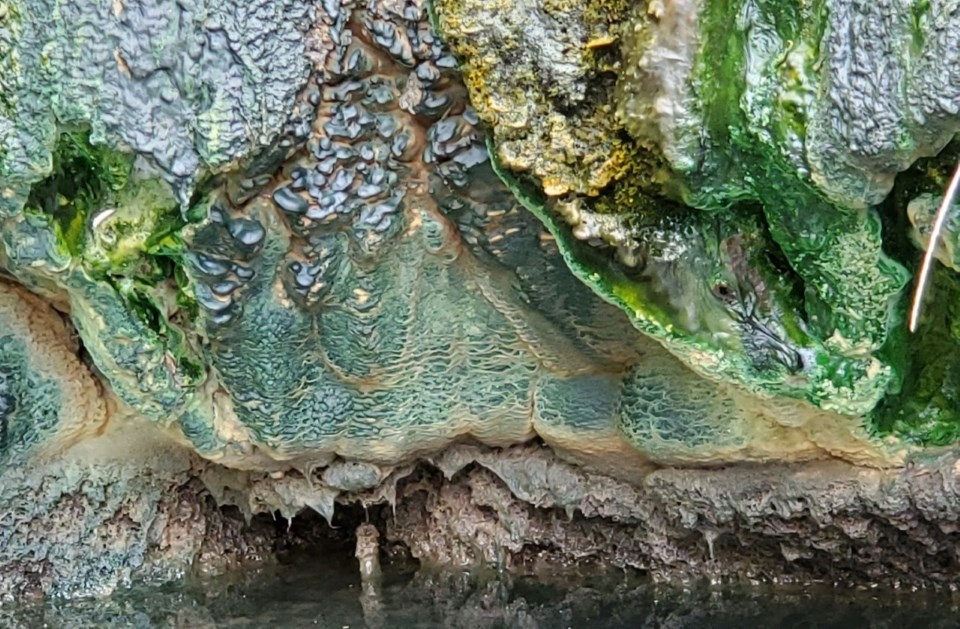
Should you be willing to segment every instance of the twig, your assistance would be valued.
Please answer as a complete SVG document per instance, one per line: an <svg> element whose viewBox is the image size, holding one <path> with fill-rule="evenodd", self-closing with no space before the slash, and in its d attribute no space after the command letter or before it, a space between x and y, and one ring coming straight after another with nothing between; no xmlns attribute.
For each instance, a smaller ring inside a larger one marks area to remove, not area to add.
<svg viewBox="0 0 960 629"><path fill-rule="evenodd" d="M941 204L938 209L923 260L915 289L909 322L909 332L916 332L924 296L929 279L929 275L936 249L940 239L940 235L948 213L960 184L960 163L959 161Z"/></svg>

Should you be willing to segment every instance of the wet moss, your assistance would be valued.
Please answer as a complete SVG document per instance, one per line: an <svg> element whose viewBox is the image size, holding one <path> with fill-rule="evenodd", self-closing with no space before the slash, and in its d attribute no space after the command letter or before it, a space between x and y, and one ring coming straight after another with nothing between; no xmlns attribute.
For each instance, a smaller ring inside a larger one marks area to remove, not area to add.
<svg viewBox="0 0 960 629"><path fill-rule="evenodd" d="M86 226L88 218L103 205L105 201L125 187L131 171L132 163L131 157L90 142L88 130L74 130L61 133L52 157L52 170L49 176L32 187L27 203L27 210L41 213L55 218L59 239L65 251L77 256L82 252L86 239Z"/></svg>
<svg viewBox="0 0 960 629"><path fill-rule="evenodd" d="M905 326L901 326L887 351L903 364L903 381L900 390L889 396L879 405L872 417L873 423L880 434L892 434L922 445L947 445L960 441L960 345L960 273L935 261L919 328L916 333L908 333ZM960 154L960 142L955 141L936 156L920 161L899 176L891 196L882 208L885 225L886 249L909 268L918 268L922 254L910 232L914 229L908 217L907 206L911 201L925 195L941 195L947 186ZM905 311L909 304L909 298L905 297L899 309ZM958 234L947 232L944 239L956 239Z"/></svg>

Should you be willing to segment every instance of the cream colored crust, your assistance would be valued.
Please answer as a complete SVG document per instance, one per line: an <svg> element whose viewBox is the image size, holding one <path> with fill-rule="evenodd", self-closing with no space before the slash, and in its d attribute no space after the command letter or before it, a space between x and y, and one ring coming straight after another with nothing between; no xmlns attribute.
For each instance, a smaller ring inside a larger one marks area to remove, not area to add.
<svg viewBox="0 0 960 629"><path fill-rule="evenodd" d="M77 355L78 346L60 315L47 304L21 287L0 280L0 329L13 333L26 344L30 369L41 376L57 382L61 393L61 404L58 431L55 438L41 444L38 454L42 456L59 453L82 439L99 434L103 431L109 416L101 385Z"/></svg>

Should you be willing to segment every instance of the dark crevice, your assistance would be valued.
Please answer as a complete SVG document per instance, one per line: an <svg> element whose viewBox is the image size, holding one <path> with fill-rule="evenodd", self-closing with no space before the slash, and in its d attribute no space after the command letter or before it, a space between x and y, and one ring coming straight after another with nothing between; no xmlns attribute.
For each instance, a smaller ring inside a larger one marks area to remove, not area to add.
<svg viewBox="0 0 960 629"><path fill-rule="evenodd" d="M15 410L14 406L16 399L8 393L9 381L8 377L0 370L0 455L4 455L7 451L8 445L8 428L9 418Z"/></svg>
<svg viewBox="0 0 960 629"><path fill-rule="evenodd" d="M360 524L371 523L382 531L385 527L385 505L373 505L366 508L357 502L336 505L332 521L328 522L321 514L309 509L302 511L290 519L285 518L279 511L255 516L252 521L271 526L275 535L274 548L281 559L300 559L313 553L320 552L326 555L341 555L352 560L355 547L355 531Z"/></svg>
<svg viewBox="0 0 960 629"><path fill-rule="evenodd" d="M957 273L935 261L924 304L918 332L910 334L904 327L896 330L883 350L884 359L900 366L901 380L899 389L892 391L878 406L874 413L874 422L881 434L897 434L912 442L929 446L947 445L960 439L960 416L957 412L957 405L960 401L960 371L941 357L960 351L960 339L956 335L953 324L956 300L960 294L960 284ZM942 195L960 155L960 141L953 141L936 156L919 160L897 177L892 191L878 209L881 218L884 251L902 264L913 274L917 273L923 253L909 237L913 228L907 214L908 203L922 194ZM904 289L899 306L905 317L912 300L914 285L912 281ZM945 238L954 238L955 234L945 233Z"/></svg>

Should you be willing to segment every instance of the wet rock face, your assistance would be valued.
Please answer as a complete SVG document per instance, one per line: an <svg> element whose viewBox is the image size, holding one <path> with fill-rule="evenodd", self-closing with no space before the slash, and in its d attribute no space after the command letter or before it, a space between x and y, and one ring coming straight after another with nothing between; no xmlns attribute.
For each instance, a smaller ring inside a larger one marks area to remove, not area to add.
<svg viewBox="0 0 960 629"><path fill-rule="evenodd" d="M11 500L28 500L37 477L58 477L58 455L103 446L124 426L169 447L169 439L223 468L190 459L171 471L153 456L147 485L135 473L151 448L133 449L90 477L89 492L116 486L116 498L81 503L83 537L110 536L109 512L137 511L122 523L118 549L97 547L114 576L123 553L141 553L164 542L135 536L160 520L163 490L199 476L219 501L240 506L245 515L312 509L332 518L337 501L390 502L417 460L429 459L450 477L458 472L456 441L510 448L538 437L590 475L529 449L488 464L507 488L482 478L471 488L481 501L530 524L521 533L460 518L434 542L407 538L408 546L453 562L494 562L531 544L554 544L553 520L520 504L557 505L604 520L564 532L565 558L587 555L626 529L639 530L627 553L597 555L623 564L661 552L650 541L663 532L701 531L712 554L719 534L754 539L771 513L739 500L729 522L722 473L709 508L696 512L696 474L669 479L660 494L655 468L839 459L880 468L902 464L903 451L875 438L863 420L897 384L905 354L887 342L905 272L886 255L876 212L838 204L817 182L802 150L809 128L777 124L764 136L764 108L790 95L770 96L774 66L742 67L798 35L787 64L804 73L818 18L802 7L744 2L737 22L717 3L650 3L648 14L619 4L537 4L527 32L515 9L491 4L438 2L438 21L452 48L433 30L426 2L332 1L310 6L287 2L198 8L118 3L102 11L66 5L60 14L25 2L1 15L2 79L12 87L0 105L0 137L11 139L0 165L0 487ZM60 495L82 495L90 458L27 512L9 556L19 561L36 549L28 538L49 513L61 513ZM897 528L895 508L883 503L881 532L838 543L838 553L859 552ZM733 43L730 86L702 60L720 40ZM674 551L693 567L699 547L682 540L645 564L669 574ZM900 410L955 398L914 381ZM463 487L453 482L427 498L455 505ZM886 500L884 491L857 486L840 498ZM202 508L187 520L195 542L208 520ZM832 499L828 484L814 483L797 492ZM660 529L639 527L673 500ZM929 217L916 201L910 218L921 232ZM811 519L784 537L818 536ZM400 517L409 519L420 499L412 489ZM611 504L592 504L583 487L604 492ZM492 25L472 42L464 35L489 17ZM898 195L892 211L906 206L920 185ZM756 565L775 565L782 557L767 548ZM819 75L791 76L804 90ZM201 552L194 542L176 561ZM54 466L24 477L40 461ZM143 503L122 503L140 491Z"/></svg>
<svg viewBox="0 0 960 629"><path fill-rule="evenodd" d="M30 4L4 15L3 41L17 61L4 74L14 88L2 124L19 139L4 156L5 208L0 262L17 280L68 311L85 349L113 394L205 455L256 467L325 464L336 455L393 464L434 450L465 434L491 444L512 444L538 434L559 445L586 430L604 436L602 452L626 450L660 463L838 455L857 460L878 460L858 424L903 378L905 354L887 335L905 274L881 249L877 217L836 205L815 189L801 152L775 158L754 146L797 148L807 137L773 109L767 131L761 113L793 94L804 112L817 104L800 97L829 71L810 68L804 52L819 36L834 47L841 27L799 7L757 4L729 23L718 4L651 3L646 13L615 4L533 5L541 48L487 5L439 2L438 23L453 45L448 49L430 26L425 3L238 6L168 13L140 4L75 18L77 46L91 46L89 67L57 73L60 39L43 53L46 14ZM728 70L743 80L724 92L702 60L724 33L737 51ZM649 180L667 165L686 177L679 196L696 207L652 196ZM795 73L785 79L762 60L789 41ZM745 134L720 143L715 118L733 120ZM527 125L511 120L506 105L528 94ZM589 145L611 155L610 171L583 173L602 164L579 149ZM698 401L684 399L698 381L683 365L712 382ZM283 65L268 81L234 67ZM489 122L498 159L489 163L480 118ZM755 206L718 207L746 195L765 204L762 217ZM775 446L759 446L758 431L789 434ZM96 42L80 36L102 21L106 35ZM742 97L745 109L733 111L724 95ZM638 335L603 300L625 310ZM697 126L697 154L683 153ZM141 128L177 128L172 134L144 134ZM573 127L543 127L540 121L562 119ZM510 151L537 158L530 163L508 159ZM23 139L47 126L45 142ZM482 30L473 45L463 35L475 27ZM542 165L562 160L563 176ZM126 88L131 96L122 104L110 99ZM179 93L150 82L170 79ZM238 77L213 86L210 75ZM752 31L769 35L759 43L745 36ZM548 182L560 176L564 197ZM662 344L679 364L642 336ZM858 39L847 44L874 54Z"/></svg>
<svg viewBox="0 0 960 629"><path fill-rule="evenodd" d="M90 437L66 454L51 458L34 457L30 465L6 466L0 473L0 499L6 507L0 534L0 608L12 602L61 597L101 597L144 580L166 582L191 573L219 572L273 559L273 528L245 522L239 514L221 511L203 485L191 474L192 456L181 448L157 439L149 425L132 425L103 437Z"/></svg>
<svg viewBox="0 0 960 629"><path fill-rule="evenodd" d="M128 148L149 158L186 199L202 170L221 168L275 139L308 75L305 31L312 22L314 8L305 2L195 3L188 7L161 2L117 2L90 6L85 3L22 2L7 3L0 24L0 51L4 52L3 80L6 97L0 116L0 137L6 150L0 160L0 171L18 195L5 195L0 216L10 216L23 190L45 175L59 124L89 125L96 142Z"/></svg>
<svg viewBox="0 0 960 629"><path fill-rule="evenodd" d="M949 2L911 3L882 2L867 6L850 0L831 3L825 25L823 81L828 95L813 115L808 148L814 179L832 198L878 204L892 187L894 174L905 169L918 157L937 154L960 129L960 77L956 69L960 12Z"/></svg>
<svg viewBox="0 0 960 629"><path fill-rule="evenodd" d="M138 164L74 129L61 135L51 174L33 187L26 206L3 223L5 265L20 281L62 302L109 394L205 456L242 469L312 471L342 457L390 467L438 451L458 438L471 437L490 445L511 445L539 435L564 452L628 478L649 464L809 458L833 455L880 465L895 461L853 421L788 399L755 400L748 392L702 380L655 343L632 331L628 321L567 270L565 236L545 229L495 173L484 146L484 137L452 57L428 24L426 4L325 4L302 31L310 72L270 146L241 156L233 169L201 181L187 206ZM736 369L795 377L802 392L807 372L826 367L784 336L792 312L762 253L763 238L757 223L718 222L680 238L671 222L646 226L643 240L658 253L645 261L646 283L669 301L661 308L682 325L673 346L708 376ZM308 486L279 501L285 510L326 503L341 489L331 486L315 495ZM740 358L723 362L701 349L705 338L726 338L724 348ZM374 484L386 476L373 468Z"/></svg>
<svg viewBox="0 0 960 629"><path fill-rule="evenodd" d="M676 215L664 198L682 201L686 209L668 230L685 242L687 230L703 234L705 216L723 215L742 227L758 216L768 230L762 251L780 251L785 261L774 274L801 300L788 307L800 319L781 331L767 324L779 339L816 356L811 362L830 367L787 374L737 365L711 374L722 380L775 393L801 396L820 407L867 415L883 397L900 388L907 361L899 341L903 317L900 306L912 256L890 245L901 238L894 225L905 206L885 201L896 176L920 157L938 153L958 129L951 33L956 33L957 12L947 4L880 2L868 6L840 0L820 5L787 1L710 2L654 1L627 7L605 2L561 3L530 1L522 9L536 17L544 50L565 41L560 61L545 54L531 62L541 47L528 46L523 26L485 2L438 0L438 27L459 57L480 117L492 126L495 155L504 168L530 180L520 187L547 222L606 252L621 268L645 268L657 258L644 229L660 217ZM583 245L572 243L566 253L579 276L614 301L633 317L636 327L667 342L684 321L660 312L665 297L645 293L644 274L623 280L600 272ZM700 350L725 363L752 351L727 347L717 335L695 340ZM585 134L555 123L556 119L585 121L604 117ZM524 124L511 124L513 110L531 113ZM689 364L697 363L677 343L670 349Z"/></svg>
<svg viewBox="0 0 960 629"><path fill-rule="evenodd" d="M859 415L868 413L897 379L897 364L876 357L896 323L891 313L907 278L904 270L883 254L877 217L835 206L811 185L802 142L783 108L813 107L810 70L803 65L801 80L765 65L775 44L795 35L791 59L802 65L803 29L813 28L815 17L805 7L748 2L738 8L706 2L653 2L631 7L613 3L526 3L523 10L538 17L544 47L529 45L525 22L508 19L490 3L446 0L437 3L438 26L462 61L466 82L481 118L491 126L495 156L507 175L519 178L513 188L547 224L581 242L559 240L576 276L627 312L638 329L662 341L675 355L705 376L762 393L799 397L825 409ZM563 49L562 59L529 59L542 49ZM526 112L523 124L514 121L513 111ZM599 248L607 263L599 263L591 248Z"/></svg>
<svg viewBox="0 0 960 629"><path fill-rule="evenodd" d="M718 470L663 469L651 473L641 483L629 485L590 474L557 460L549 450L527 447L494 452L472 448L452 449L437 462L442 475L425 468L398 487L398 509L387 521L387 537L403 543L425 566L496 566L522 572L540 565L618 566L665 579L793 583L866 584L899 587L952 583L957 579L956 530L939 524L957 511L957 460L953 453L925 461L923 470L867 470L835 461L786 466L743 467Z"/></svg>
<svg viewBox="0 0 960 629"><path fill-rule="evenodd" d="M627 3L595 1L581 2L511 2L467 0L436 2L437 24L459 57L464 80L480 118L489 124L502 162L510 168L535 176L552 197L572 193L595 194L623 176L631 162L631 146L618 136L613 104L614 66L616 59L616 22L627 8Z"/></svg>
<svg viewBox="0 0 960 629"><path fill-rule="evenodd" d="M277 523L273 514L250 520L225 504L241 506L253 496L288 492L289 484L264 472L245 475L201 461L167 443L144 439L151 429L135 426L85 443L51 464L5 471L0 479L0 498L22 507L9 513L0 535L0 604L49 596L77 598L121 593L132 584L165 582L232 569L230 585L242 577L262 584L270 575L253 569L286 554L315 568L339 552L328 543L357 533L358 545L345 550L351 575L364 579L360 599L365 611L378 616L388 609L391 562L385 558L383 582L377 578L378 535L386 544L418 558L426 579L438 569L456 569L459 574L492 569L547 578L566 567L588 576L621 570L663 581L692 582L706 578L716 582L862 584L903 587L948 585L957 581L956 531L947 524L958 512L957 460L953 454L925 461L923 470L869 470L835 461L708 470L665 469L652 472L640 483L624 483L562 461L549 448L533 445L502 449L455 445L433 461L406 469L390 493L379 487L344 494L337 502L334 530L316 513ZM214 497L231 477L243 480L232 494ZM308 585L310 600L315 601L318 586L314 575ZM357 574L358 561L366 562L365 573ZM137 455L137 468L123 457Z"/></svg>
<svg viewBox="0 0 960 629"><path fill-rule="evenodd" d="M19 286L0 280L0 403L0 455L12 457L25 456L41 453L54 455L101 430L107 419L107 410L100 385L77 355L77 342L68 326L57 312L38 298Z"/></svg>
<svg viewBox="0 0 960 629"><path fill-rule="evenodd" d="M424 6L330 7L317 26L325 46L288 132L276 145L281 166L256 161L226 183L226 193L212 193L205 207L206 217L182 230L186 276L198 307L198 322L210 344L205 356L231 401L236 432L227 434L206 417L185 417L180 427L200 450L211 455L243 445L242 436L279 459L318 458L332 453L390 463L439 447L463 432L494 442L512 443L530 437L529 396L542 369L535 354L521 347L524 327L548 355L561 355L525 316L525 305L489 269L463 241L458 221L485 237L493 215L515 212L514 202L486 166L486 153L455 71L455 62L428 28ZM594 369L587 360L571 355L577 370ZM498 392L495 382L510 382Z"/></svg>

